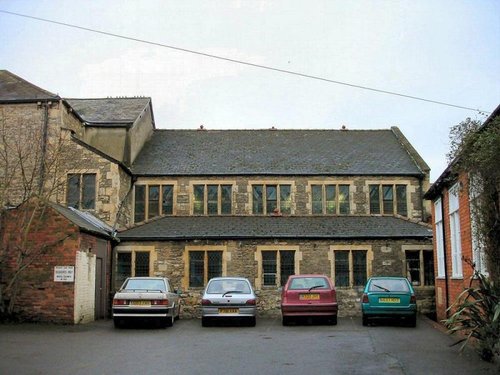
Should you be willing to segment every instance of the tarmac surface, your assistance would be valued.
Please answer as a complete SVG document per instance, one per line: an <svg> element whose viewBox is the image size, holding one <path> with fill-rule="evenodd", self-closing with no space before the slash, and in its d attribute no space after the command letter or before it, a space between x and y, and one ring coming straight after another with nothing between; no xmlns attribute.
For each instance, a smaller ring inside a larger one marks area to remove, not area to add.
<svg viewBox="0 0 500 375"><path fill-rule="evenodd" d="M162 329L152 325L139 324L123 329L115 329L110 320L75 326L61 326L45 324L0 324L0 374L200 374L389 374L496 374L500 373L498 365L484 362L470 348L460 354L458 346L449 346L457 340L448 336L440 326L426 318L420 317L416 329L388 322L366 327L362 326L360 318L339 318L337 326L305 321L293 326L282 327L280 319L259 319L256 328L227 324L203 328L199 320L179 320L172 328Z"/></svg>

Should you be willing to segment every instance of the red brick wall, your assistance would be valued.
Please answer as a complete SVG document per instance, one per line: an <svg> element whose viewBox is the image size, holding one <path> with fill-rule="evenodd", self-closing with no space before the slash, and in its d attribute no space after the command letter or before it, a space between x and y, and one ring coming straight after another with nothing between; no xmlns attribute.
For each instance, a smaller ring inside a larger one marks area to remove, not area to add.
<svg viewBox="0 0 500 375"><path fill-rule="evenodd" d="M70 324L74 323L74 283L54 282L54 266L75 266L75 256L79 246L80 237L78 228L51 208L47 208L43 217L38 214L34 223L33 229L28 237L28 246L23 247L32 254L40 254L43 245L58 243L57 245L47 248L43 255L37 256L33 262L24 270L18 280L19 286L14 311L21 319L37 321L47 321ZM2 242L6 261L1 274L2 278L1 282L5 285L12 277L19 264L19 248L22 240L19 231L28 208L24 205L17 209L8 212L5 216L3 222Z"/></svg>
<svg viewBox="0 0 500 375"><path fill-rule="evenodd" d="M436 307L437 319L440 320L447 318L446 309L453 304L464 289L469 286L470 281L473 271L469 264L465 263L465 259L472 259L471 217L470 212L467 174L461 174L458 181L462 184L459 194L459 206L460 228L462 259L462 266L463 278L452 278L451 230L450 229L449 204L449 193L446 187L442 192L443 218L443 226L445 242L446 268L447 281L444 279L436 278ZM436 244L434 242L435 271L435 275L438 275L438 268ZM433 223L434 237L436 240L434 213L433 214Z"/></svg>

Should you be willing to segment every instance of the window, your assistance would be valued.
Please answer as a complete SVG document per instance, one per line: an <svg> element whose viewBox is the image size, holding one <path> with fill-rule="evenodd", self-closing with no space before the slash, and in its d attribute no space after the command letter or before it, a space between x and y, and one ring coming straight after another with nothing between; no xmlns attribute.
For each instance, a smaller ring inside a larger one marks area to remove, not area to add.
<svg viewBox="0 0 500 375"><path fill-rule="evenodd" d="M438 199L434 204L435 231L436 236L435 240L436 242L436 246L437 258L438 264L437 265L438 277L445 277L445 265L444 246L443 242L444 240L443 227L442 204L441 199Z"/></svg>
<svg viewBox="0 0 500 375"><path fill-rule="evenodd" d="M469 175L469 204L471 212L471 224L472 246L472 259L475 266L475 270L487 276L488 276L485 248L479 228L478 223L478 209L479 209L482 184L481 179L474 175Z"/></svg>
<svg viewBox="0 0 500 375"><path fill-rule="evenodd" d="M88 174L68 174L67 179L67 206L80 209L95 209L96 191L96 173L90 173Z"/></svg>
<svg viewBox="0 0 500 375"><path fill-rule="evenodd" d="M334 250L334 274L335 286L340 287L344 287L365 286L368 276L368 262L367 258L368 250Z"/></svg>
<svg viewBox="0 0 500 375"><path fill-rule="evenodd" d="M134 214L134 222L142 222L147 218L148 220L161 215L173 215L173 193L174 189L173 185L164 185L156 184L154 185L135 185Z"/></svg>
<svg viewBox="0 0 500 375"><path fill-rule="evenodd" d="M222 276L222 259L223 251L189 251L189 287L203 287L211 278Z"/></svg>
<svg viewBox="0 0 500 375"><path fill-rule="evenodd" d="M415 286L421 286L423 285L430 286L434 285L434 266L432 250L405 250L406 266L407 279Z"/></svg>
<svg viewBox="0 0 500 375"><path fill-rule="evenodd" d="M193 215L227 215L232 213L232 185L207 184L209 185L201 184L195 184L193 187Z"/></svg>
<svg viewBox="0 0 500 375"><path fill-rule="evenodd" d="M252 185L252 210L253 214L271 214L278 210L283 214L291 214L291 185L286 184L274 185L268 185L261 184L257 185Z"/></svg>
<svg viewBox="0 0 500 375"><path fill-rule="evenodd" d="M123 283L127 277L131 277L150 276L150 251L134 251L130 252L117 252L116 275L115 281L116 283L116 288L119 288Z"/></svg>
<svg viewBox="0 0 500 375"><path fill-rule="evenodd" d="M265 286L284 286L289 276L295 274L295 251L291 250L277 250L275 251L262 251L262 284Z"/></svg>
<svg viewBox="0 0 500 375"><path fill-rule="evenodd" d="M451 245L452 265L452 277L462 277L461 243L460 228L459 203L459 186L460 185L456 184L449 189L449 206L450 228Z"/></svg>
<svg viewBox="0 0 500 375"><path fill-rule="evenodd" d="M350 188L349 185L339 185L329 184L325 185L315 184L311 186L312 214L350 214L350 205L349 192Z"/></svg>
<svg viewBox="0 0 500 375"><path fill-rule="evenodd" d="M408 216L407 199L407 185L392 185L389 184L385 185L369 185L369 192L370 214L379 214L390 215L397 214L403 216Z"/></svg>

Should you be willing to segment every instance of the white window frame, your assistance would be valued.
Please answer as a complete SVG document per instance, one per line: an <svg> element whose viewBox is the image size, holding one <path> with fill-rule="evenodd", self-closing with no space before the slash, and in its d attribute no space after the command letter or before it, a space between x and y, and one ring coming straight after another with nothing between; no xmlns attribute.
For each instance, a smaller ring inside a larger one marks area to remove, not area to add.
<svg viewBox="0 0 500 375"><path fill-rule="evenodd" d="M461 243L460 226L459 203L459 194L460 184L458 182L448 190L450 229L451 248L452 266L452 278L463 278L462 261L462 252Z"/></svg>
<svg viewBox="0 0 500 375"><path fill-rule="evenodd" d="M435 231L436 236L435 241L436 245L437 267L437 277L441 278L445 278L445 263L444 244L443 242L444 238L443 225L442 206L442 202L441 197L434 202Z"/></svg>
<svg viewBox="0 0 500 375"><path fill-rule="evenodd" d="M489 275L487 268L486 256L485 251L484 244L481 239L475 212L477 209L476 202L481 194L481 181L475 176L469 176L469 204L471 215L471 236L472 256L476 271L486 276Z"/></svg>

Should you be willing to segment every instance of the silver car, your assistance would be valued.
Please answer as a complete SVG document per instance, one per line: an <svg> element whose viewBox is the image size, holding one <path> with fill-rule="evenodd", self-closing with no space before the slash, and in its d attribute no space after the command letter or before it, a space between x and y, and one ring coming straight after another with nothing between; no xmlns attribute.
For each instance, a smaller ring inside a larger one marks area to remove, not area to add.
<svg viewBox="0 0 500 375"><path fill-rule="evenodd" d="M201 302L202 318L202 326L208 326L210 322L226 319L242 319L246 321L249 326L255 326L256 322L256 296L248 279L240 277L219 277L217 278L212 278L208 283L206 288L203 293Z"/></svg>
<svg viewBox="0 0 500 375"><path fill-rule="evenodd" d="M159 323L162 327L172 326L175 320L179 318L180 314L180 295L176 292L172 291L169 280L161 277L128 277L121 287L116 293L113 299L112 310L114 325L118 328L124 325L126 321L139 320L141 319L154 320Z"/></svg>

